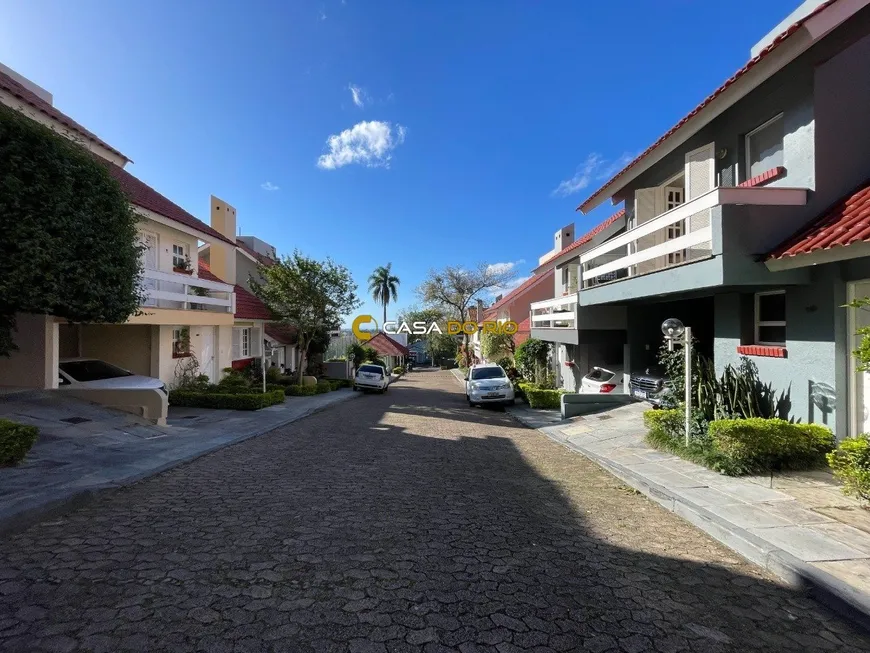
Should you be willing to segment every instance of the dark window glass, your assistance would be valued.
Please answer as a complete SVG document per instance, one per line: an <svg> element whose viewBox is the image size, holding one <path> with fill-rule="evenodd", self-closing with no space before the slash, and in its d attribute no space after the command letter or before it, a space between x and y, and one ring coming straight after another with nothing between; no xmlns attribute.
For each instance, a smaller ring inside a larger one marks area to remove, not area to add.
<svg viewBox="0 0 870 653"><path fill-rule="evenodd" d="M785 344L786 340L786 326L759 326L759 341L763 343L778 343Z"/></svg>
<svg viewBox="0 0 870 653"><path fill-rule="evenodd" d="M474 369L471 376L472 380L483 380L501 378L505 378L505 374L500 367Z"/></svg>
<svg viewBox="0 0 870 653"><path fill-rule="evenodd" d="M105 362L97 360L87 360L85 361L72 361L59 364L60 369L78 382L86 382L106 379L123 377L132 375L132 373L114 366Z"/></svg>
<svg viewBox="0 0 870 653"><path fill-rule="evenodd" d="M362 365L358 371L373 374L377 374L383 376L384 369L380 367L373 365Z"/></svg>
<svg viewBox="0 0 870 653"><path fill-rule="evenodd" d="M587 374L587 378L591 380L604 382L610 380L614 376L611 372L604 370L600 368L595 368Z"/></svg>
<svg viewBox="0 0 870 653"><path fill-rule="evenodd" d="M758 296L759 308L758 322L765 322L786 321L785 293L781 293L768 295L762 295Z"/></svg>

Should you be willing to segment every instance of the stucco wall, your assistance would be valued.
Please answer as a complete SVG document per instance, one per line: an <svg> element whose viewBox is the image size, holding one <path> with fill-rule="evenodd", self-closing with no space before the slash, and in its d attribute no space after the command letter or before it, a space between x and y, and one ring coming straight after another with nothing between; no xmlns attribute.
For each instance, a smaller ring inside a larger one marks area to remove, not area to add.
<svg viewBox="0 0 870 653"><path fill-rule="evenodd" d="M173 272L173 244L185 245L192 265L195 271L198 265L197 246L197 237L140 215L139 228L140 232L148 232L156 234L158 238L158 244L157 269L164 272Z"/></svg>
<svg viewBox="0 0 870 653"><path fill-rule="evenodd" d="M236 258L236 283L251 291L250 280L251 277L261 281L261 278L258 273L258 269L257 264L252 261L246 256L237 251Z"/></svg>
<svg viewBox="0 0 870 653"><path fill-rule="evenodd" d="M815 271L810 284L786 288L786 340L787 358L750 357L757 367L762 381L772 384L777 393L786 392L790 402L789 415L799 421L825 424L841 435L846 427L847 397L844 351L845 284L841 281L838 266L826 266ZM754 337L754 293L728 293L715 297L715 315L716 333L714 359L717 372L721 374L727 364L738 366L741 357L736 348L741 344L752 344Z"/></svg>
<svg viewBox="0 0 870 653"><path fill-rule="evenodd" d="M82 325L78 327L80 334L80 356L101 359L138 374L148 376L152 375L151 362L151 329L156 327L141 325Z"/></svg>
<svg viewBox="0 0 870 653"><path fill-rule="evenodd" d="M18 348L7 357L0 357L0 385L5 386L48 389L57 388L58 344L58 323L51 316L18 313L15 317L18 329L13 333L13 339Z"/></svg>

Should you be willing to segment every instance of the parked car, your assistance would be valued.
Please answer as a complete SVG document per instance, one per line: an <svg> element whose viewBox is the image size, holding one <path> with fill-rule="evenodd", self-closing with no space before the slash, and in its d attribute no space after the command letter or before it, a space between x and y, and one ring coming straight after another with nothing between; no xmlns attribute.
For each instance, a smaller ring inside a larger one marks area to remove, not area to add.
<svg viewBox="0 0 870 653"><path fill-rule="evenodd" d="M624 374L622 369L615 367L611 369L599 367L593 367L588 374L583 377L580 384L579 393L584 394L593 394L608 393L621 394L625 392L624 383Z"/></svg>
<svg viewBox="0 0 870 653"><path fill-rule="evenodd" d="M655 406L661 405L664 399L671 391L672 386L662 370L656 366L647 367L643 372L635 373L631 373L629 381L629 393L635 398L647 401Z"/></svg>
<svg viewBox="0 0 870 653"><path fill-rule="evenodd" d="M88 358L60 359L58 371L58 389L93 389L132 390L157 389L167 393L165 384L159 379L136 374L101 360Z"/></svg>
<svg viewBox="0 0 870 653"><path fill-rule="evenodd" d="M360 366L356 373L354 380L353 390L375 390L383 393L387 391L389 383L390 377L385 368L381 366L369 363Z"/></svg>
<svg viewBox="0 0 870 653"><path fill-rule="evenodd" d="M473 365L469 370L465 378L466 396L469 406L480 405L488 403L499 403L505 405L513 405L515 401L513 386L504 369L496 364L487 363Z"/></svg>

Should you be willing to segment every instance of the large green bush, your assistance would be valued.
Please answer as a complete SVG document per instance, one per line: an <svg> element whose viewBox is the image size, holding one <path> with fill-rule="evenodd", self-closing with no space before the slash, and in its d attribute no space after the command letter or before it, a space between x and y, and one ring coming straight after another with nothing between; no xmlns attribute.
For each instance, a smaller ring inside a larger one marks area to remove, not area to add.
<svg viewBox="0 0 870 653"><path fill-rule="evenodd" d="M524 379L539 383L543 382L547 372L547 365L549 354L549 345L547 342L533 338L529 338L518 346L514 355L515 366Z"/></svg>
<svg viewBox="0 0 870 653"><path fill-rule="evenodd" d="M38 429L34 426L26 425L3 419L0 419L0 466L8 466L15 465L22 461L37 439Z"/></svg>
<svg viewBox="0 0 870 653"><path fill-rule="evenodd" d="M870 501L870 437L867 433L855 437L842 440L836 450L827 455L827 460L835 475L843 484L843 492L849 495L855 496L865 501Z"/></svg>
<svg viewBox="0 0 870 653"><path fill-rule="evenodd" d="M4 236L0 240L0 355L7 355L13 348L14 313L50 314L76 322L121 323L134 314L142 303L140 283L140 250L136 215L121 188L104 163L81 146L10 108L0 105L0 230Z"/></svg>
<svg viewBox="0 0 870 653"><path fill-rule="evenodd" d="M796 424L784 420L759 418L716 420L710 422L707 433L695 433L686 447L684 433L684 412L679 409L651 410L644 413L644 422L648 430L647 442L655 447L729 475L763 473L778 469L809 469L824 463L824 455L833 448L834 436L829 428L814 424Z"/></svg>
<svg viewBox="0 0 870 653"><path fill-rule="evenodd" d="M319 380L315 386L315 394L321 394L330 392L333 388L329 381L325 380Z"/></svg>
<svg viewBox="0 0 870 653"><path fill-rule="evenodd" d="M184 390L176 390L169 393L169 402L171 406L217 409L246 410L256 410L284 402L284 390L275 390L265 393L232 393L210 392L196 392Z"/></svg>
<svg viewBox="0 0 870 653"><path fill-rule="evenodd" d="M403 374L405 370L403 366L397 366L393 368L392 373L395 375L399 375Z"/></svg>
<svg viewBox="0 0 870 653"><path fill-rule="evenodd" d="M317 393L317 385L288 385L285 389L286 396L311 396Z"/></svg>
<svg viewBox="0 0 870 653"><path fill-rule="evenodd" d="M523 393L530 407L537 409L561 409L561 398L565 391L563 390L541 389L531 384L522 384Z"/></svg>

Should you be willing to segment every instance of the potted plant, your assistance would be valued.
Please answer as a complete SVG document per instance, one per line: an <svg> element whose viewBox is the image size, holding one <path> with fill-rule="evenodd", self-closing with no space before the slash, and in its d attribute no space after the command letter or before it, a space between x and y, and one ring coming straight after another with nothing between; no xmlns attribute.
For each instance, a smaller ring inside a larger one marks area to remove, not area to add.
<svg viewBox="0 0 870 653"><path fill-rule="evenodd" d="M186 255L181 265L173 266L173 272L180 273L189 275L193 275L193 267L189 256Z"/></svg>

